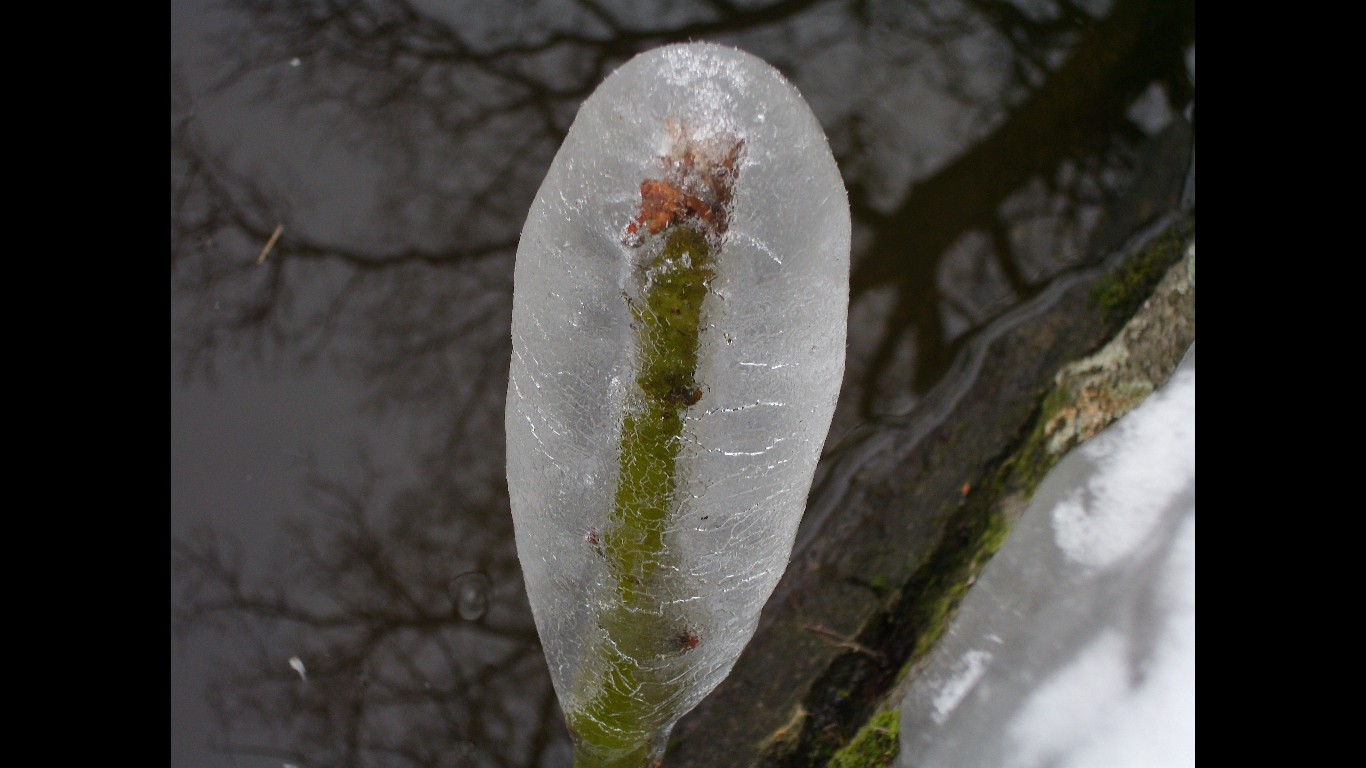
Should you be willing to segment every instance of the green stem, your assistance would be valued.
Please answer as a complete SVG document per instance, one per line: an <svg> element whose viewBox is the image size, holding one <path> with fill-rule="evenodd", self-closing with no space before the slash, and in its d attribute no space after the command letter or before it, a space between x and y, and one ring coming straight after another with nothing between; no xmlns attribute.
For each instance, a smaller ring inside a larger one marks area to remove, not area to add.
<svg viewBox="0 0 1366 768"><path fill-rule="evenodd" d="M648 267L643 303L631 302L638 368L639 404L623 421L614 509L609 528L600 536L599 547L613 581L610 598L597 617L599 635L579 670L577 707L566 716L575 738L575 768L640 768L662 754L663 743L677 716L669 702L680 695L684 677L671 662L696 644L696 637L680 616L670 614L665 571L665 535L674 506L684 412L702 395L696 377L702 306L714 268L708 239L691 227L679 226L668 231L664 250Z"/></svg>

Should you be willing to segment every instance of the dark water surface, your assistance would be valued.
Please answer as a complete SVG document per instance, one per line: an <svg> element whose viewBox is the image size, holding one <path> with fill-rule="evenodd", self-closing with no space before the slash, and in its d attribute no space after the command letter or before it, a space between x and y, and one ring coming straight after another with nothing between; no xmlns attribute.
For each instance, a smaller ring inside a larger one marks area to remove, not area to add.
<svg viewBox="0 0 1366 768"><path fill-rule="evenodd" d="M855 241L848 371L829 446L854 427L908 414L974 333L1142 223L1143 213L1118 215L1110 205L1145 177L1140 157L1193 120L1194 4L1126 0L1077 4L1050 0L898 2L353 2L173 2L171 49L171 304L172 766L560 766L568 763L568 743L520 581L505 487L502 423L508 361L513 256L523 216L579 104L612 69L640 50L691 38L735 45L773 62L802 91L827 131L852 197Z"/></svg>

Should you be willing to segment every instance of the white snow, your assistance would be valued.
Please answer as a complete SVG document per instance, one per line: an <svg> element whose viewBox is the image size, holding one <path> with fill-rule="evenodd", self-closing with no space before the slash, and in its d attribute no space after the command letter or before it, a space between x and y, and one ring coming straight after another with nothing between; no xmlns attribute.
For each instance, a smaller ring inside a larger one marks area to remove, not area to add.
<svg viewBox="0 0 1366 768"><path fill-rule="evenodd" d="M992 657L992 653L982 650L968 650L962 657L956 666L960 667L955 673L936 693L933 699L933 711L931 716L937 724L942 724L974 686L978 683L985 672Z"/></svg>
<svg viewBox="0 0 1366 768"><path fill-rule="evenodd" d="M1131 553L1162 523L1162 517L1151 512L1167 507L1194 482L1194 370L1177 373L1169 386L1181 391L1187 377L1192 396L1186 400L1169 395L1156 400L1140 419L1122 419L1107 432L1105 439L1096 441L1082 452L1084 458L1103 464L1104 470L1095 472L1084 486L1076 488L1052 509L1052 520L1056 544L1074 561L1095 568L1105 568Z"/></svg>
<svg viewBox="0 0 1366 768"><path fill-rule="evenodd" d="M289 665L300 677L302 682L307 682L306 668L302 660L297 656L291 656L288 660Z"/></svg>
<svg viewBox="0 0 1366 768"><path fill-rule="evenodd" d="M900 767L1021 768L1104 766L1158 768L1195 765L1195 379L1193 346L1171 381L1109 430L1064 458L1042 484L1032 504L964 602L954 625L902 702Z"/></svg>

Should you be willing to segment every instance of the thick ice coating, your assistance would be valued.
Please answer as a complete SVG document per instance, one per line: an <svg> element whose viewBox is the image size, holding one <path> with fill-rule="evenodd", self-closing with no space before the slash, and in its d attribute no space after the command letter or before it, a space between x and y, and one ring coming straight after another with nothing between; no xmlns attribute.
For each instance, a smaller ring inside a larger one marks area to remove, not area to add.
<svg viewBox="0 0 1366 768"><path fill-rule="evenodd" d="M641 735L655 757L673 724L723 679L754 632L760 611L786 566L844 373L850 226L846 194L820 125L795 89L775 69L749 54L712 44L663 47L638 56L609 77L583 105L530 210L517 255L512 333L513 349L506 415L509 483L519 557L556 690L580 747L598 738L601 755L575 764L633 764L632 740Z"/></svg>

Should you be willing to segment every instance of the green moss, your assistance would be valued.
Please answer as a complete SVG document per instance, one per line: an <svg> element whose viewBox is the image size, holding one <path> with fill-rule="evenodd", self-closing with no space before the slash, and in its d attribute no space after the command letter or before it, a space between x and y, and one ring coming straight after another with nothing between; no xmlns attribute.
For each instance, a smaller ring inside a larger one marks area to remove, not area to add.
<svg viewBox="0 0 1366 768"><path fill-rule="evenodd" d="M848 744L834 755L828 764L830 768L871 768L890 765L899 751L899 712L895 710L880 712L869 720Z"/></svg>
<svg viewBox="0 0 1366 768"><path fill-rule="evenodd" d="M1017 451L1013 460L991 480L1001 499L1012 492L1024 494L1027 498L1032 496L1035 489L1061 457L1048 449L1048 438L1046 427L1062 409L1070 407L1073 395L1066 387L1055 387L1046 396L1040 408L1040 414L1029 436Z"/></svg>
<svg viewBox="0 0 1366 768"><path fill-rule="evenodd" d="M1119 268L1099 281L1089 296L1089 305L1107 323L1117 323L1128 319L1151 293L1168 268L1182 257L1184 246L1194 229L1194 218L1190 217L1169 228L1144 249L1130 258Z"/></svg>
<svg viewBox="0 0 1366 768"><path fill-rule="evenodd" d="M636 382L640 401L623 421L614 506L609 527L601 535L598 544L613 582L597 618L598 634L578 671L573 708L566 716L575 740L575 768L640 768L662 752L662 741L674 718L666 704L680 695L684 680L670 662L698 642L684 618L666 610L666 532L674 506L684 412L702 396L696 376L702 306L713 271L707 239L689 227L673 229L661 254L648 266L643 303L631 303L639 367Z"/></svg>
<svg viewBox="0 0 1366 768"><path fill-rule="evenodd" d="M869 586L879 598L887 596L892 591L887 576L879 574L869 582Z"/></svg>
<svg viewBox="0 0 1366 768"><path fill-rule="evenodd" d="M941 545L917 576L919 598L909 609L909 615L919 628L908 663L917 662L936 644L948 627L957 607L972 585L981 569L1003 544L1010 527L1007 518L997 510L980 510L974 513L960 515L953 523L948 536L953 540Z"/></svg>

